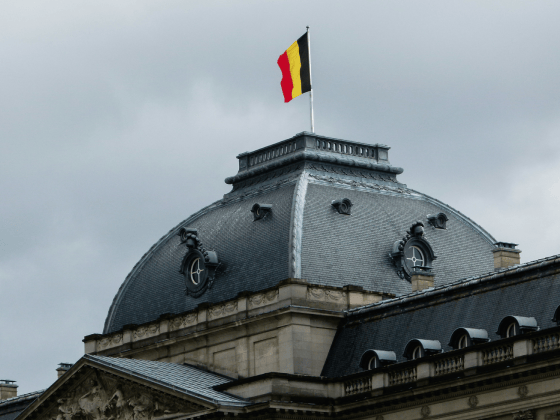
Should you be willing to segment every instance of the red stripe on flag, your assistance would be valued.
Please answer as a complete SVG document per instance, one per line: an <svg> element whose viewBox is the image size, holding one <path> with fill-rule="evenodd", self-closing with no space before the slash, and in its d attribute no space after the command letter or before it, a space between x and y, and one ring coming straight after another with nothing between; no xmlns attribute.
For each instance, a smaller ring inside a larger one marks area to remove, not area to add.
<svg viewBox="0 0 560 420"><path fill-rule="evenodd" d="M281 86L284 97L286 103L292 100L292 94L293 86L292 75L291 77L289 58L288 60L287 52L284 52L279 58L277 62L281 70L282 74Z"/></svg>

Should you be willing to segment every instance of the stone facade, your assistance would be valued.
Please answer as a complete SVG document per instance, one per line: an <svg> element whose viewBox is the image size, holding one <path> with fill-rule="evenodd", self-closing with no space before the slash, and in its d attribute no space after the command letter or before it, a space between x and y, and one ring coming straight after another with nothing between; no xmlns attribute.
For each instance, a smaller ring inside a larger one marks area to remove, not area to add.
<svg viewBox="0 0 560 420"><path fill-rule="evenodd" d="M163 316L155 322L142 325L130 325L112 334L87 336L84 340L86 353L178 363L186 363L207 368L215 372L242 378L273 372L314 375L320 374L344 310L364 306L393 296L387 294L365 291L359 287L350 286L339 288L311 284L299 279L289 279L281 282L278 286L255 293L242 293L235 299L211 305L203 304L193 311L175 316Z"/></svg>

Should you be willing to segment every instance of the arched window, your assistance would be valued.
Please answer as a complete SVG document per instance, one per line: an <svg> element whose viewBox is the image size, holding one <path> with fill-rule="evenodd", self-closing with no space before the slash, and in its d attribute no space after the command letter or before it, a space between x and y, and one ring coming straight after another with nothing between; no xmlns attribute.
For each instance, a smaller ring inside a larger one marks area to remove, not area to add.
<svg viewBox="0 0 560 420"><path fill-rule="evenodd" d="M412 353L412 357L411 359L413 360L421 358L422 356L423 351L422 350L422 346L419 345L415 347Z"/></svg>
<svg viewBox="0 0 560 420"><path fill-rule="evenodd" d="M379 359L375 356L373 356L370 360L368 364L368 370L374 369L380 367Z"/></svg>
<svg viewBox="0 0 560 420"><path fill-rule="evenodd" d="M512 337L516 335L517 335L516 330L516 324L517 323L513 322L511 323L510 323L506 330L506 338L508 337Z"/></svg>

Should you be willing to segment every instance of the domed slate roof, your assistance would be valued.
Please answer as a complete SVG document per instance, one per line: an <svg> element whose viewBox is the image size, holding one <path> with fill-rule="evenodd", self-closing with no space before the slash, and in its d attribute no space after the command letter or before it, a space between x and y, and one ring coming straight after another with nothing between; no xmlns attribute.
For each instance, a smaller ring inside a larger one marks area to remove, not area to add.
<svg viewBox="0 0 560 420"><path fill-rule="evenodd" d="M126 324L138 324L151 321L166 313L180 313L193 309L202 302L218 302L233 298L243 291L256 291L271 287L288 278L301 278L311 283L341 287L347 285L360 286L367 290L400 295L411 291L410 280L399 274L391 256L393 245L403 237L414 222L421 221L425 224L424 237L437 257L432 263L436 286L493 270L494 238L482 228L456 210L433 198L409 188L396 179L403 169L389 165L387 146L365 144L330 138L304 132L292 138L253 152L239 155L239 173L225 181L233 186L232 191L219 200L189 217L166 234L138 262L119 289L110 308L103 333L118 331ZM215 251L219 259L212 287L196 298L186 293L186 277L180 272L187 250L179 235L182 228L194 228L206 251ZM438 229L428 223L427 216L443 213L448 217L446 229ZM271 211L262 219L254 221L253 207L256 203L270 205ZM351 215L339 214L332 202L348 198L351 203Z"/></svg>

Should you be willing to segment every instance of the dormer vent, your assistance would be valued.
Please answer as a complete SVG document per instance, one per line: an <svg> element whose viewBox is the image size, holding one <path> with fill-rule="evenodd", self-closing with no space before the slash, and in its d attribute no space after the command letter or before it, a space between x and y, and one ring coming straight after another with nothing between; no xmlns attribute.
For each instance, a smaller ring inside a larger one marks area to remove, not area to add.
<svg viewBox="0 0 560 420"><path fill-rule="evenodd" d="M446 224L449 219L445 213L440 212L440 213L432 215L427 215L428 223L432 226L437 229L446 229Z"/></svg>
<svg viewBox="0 0 560 420"><path fill-rule="evenodd" d="M407 360L412 360L435 354L442 353L441 343L437 340L413 339L407 343L403 355Z"/></svg>
<svg viewBox="0 0 560 420"><path fill-rule="evenodd" d="M375 350L372 349L365 351L361 358L359 366L365 370L369 370L374 369L396 363L397 361L396 355L394 351Z"/></svg>
<svg viewBox="0 0 560 420"><path fill-rule="evenodd" d="M457 328L452 334L448 345L455 349L460 349L464 348L481 343L484 343L490 341L487 331L483 329L463 328Z"/></svg>
<svg viewBox="0 0 560 420"><path fill-rule="evenodd" d="M539 328L536 319L533 317L507 316L500 322L497 333L501 338L506 338L533 331L539 330Z"/></svg>
<svg viewBox="0 0 560 420"><path fill-rule="evenodd" d="M263 204L255 203L252 208L251 211L252 212L254 217L254 221L263 219L267 217L272 211L272 204Z"/></svg>
<svg viewBox="0 0 560 420"><path fill-rule="evenodd" d="M340 214L347 215L351 215L351 210L352 204L351 200L347 198L342 198L344 199L333 200L331 204L337 211Z"/></svg>

